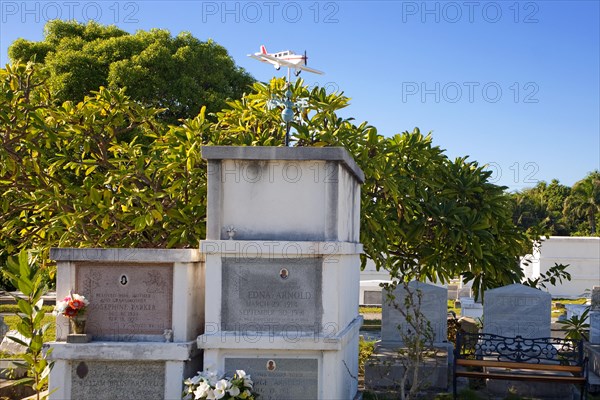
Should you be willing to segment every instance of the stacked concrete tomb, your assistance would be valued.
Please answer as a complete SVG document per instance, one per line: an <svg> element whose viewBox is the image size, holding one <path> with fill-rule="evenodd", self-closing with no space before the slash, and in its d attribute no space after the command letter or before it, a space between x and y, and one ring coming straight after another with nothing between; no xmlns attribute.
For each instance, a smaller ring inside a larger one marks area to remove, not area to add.
<svg viewBox="0 0 600 400"><path fill-rule="evenodd" d="M252 376L261 399L353 399L357 392L358 356L358 333L362 320L358 313L359 273L361 246L359 240L360 186L364 179L363 173L343 148L209 147L203 147L203 155L208 161L207 239L200 244L206 259L206 321L204 334L197 338L198 346L204 350L204 365L232 374L237 369L243 369Z"/></svg>
<svg viewBox="0 0 600 400"><path fill-rule="evenodd" d="M88 343L74 344L66 341L69 334L68 318L57 316L56 341L51 343L51 358L56 362L50 376L50 399L83 399L110 400L118 398L176 399L181 397L183 379L202 367L201 355L194 340L204 329L204 272L200 252L196 250L119 249L80 249L63 248L51 250L51 257L57 261L57 297L60 301L72 291L86 297L90 302L87 314L87 332L93 340Z"/></svg>

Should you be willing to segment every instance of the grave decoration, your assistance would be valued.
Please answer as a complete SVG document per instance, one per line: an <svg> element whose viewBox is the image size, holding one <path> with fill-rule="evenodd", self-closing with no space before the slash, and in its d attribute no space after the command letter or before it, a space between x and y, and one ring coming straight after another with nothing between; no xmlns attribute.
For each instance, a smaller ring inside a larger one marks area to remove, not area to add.
<svg viewBox="0 0 600 400"><path fill-rule="evenodd" d="M235 374L230 378L209 369L197 373L197 375L184 381L185 388L183 394L183 400L221 399L232 399L255 400L255 394L252 392L253 388L253 382L250 375L247 375L244 370L236 370Z"/></svg>
<svg viewBox="0 0 600 400"><path fill-rule="evenodd" d="M72 290L69 296L65 297L62 301L57 302L52 315L62 315L68 318L71 326L72 333L77 334L85 334L86 320L87 319L85 314L90 303L84 296L72 293Z"/></svg>

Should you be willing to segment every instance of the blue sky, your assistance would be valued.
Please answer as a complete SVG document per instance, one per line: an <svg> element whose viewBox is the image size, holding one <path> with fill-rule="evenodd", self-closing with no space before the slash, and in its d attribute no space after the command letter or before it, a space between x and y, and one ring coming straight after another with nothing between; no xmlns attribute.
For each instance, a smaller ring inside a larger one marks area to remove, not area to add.
<svg viewBox="0 0 600 400"><path fill-rule="evenodd" d="M489 166L493 181L514 190L533 186L539 181L556 179L570 186L589 172L600 168L600 1L592 1L260 1L2 1L0 5L0 63L8 63L7 48L18 37L34 40L42 40L44 22L54 18L85 20L92 19L133 32L139 29L163 28L175 35L186 30L201 40L212 39L226 48L238 64L262 81L284 74L245 56L265 44L269 51L291 50L308 52L309 65L325 71L325 76L302 74L307 83L324 85L333 90L341 90L353 100L342 115L370 123L386 136L418 127L424 132L433 131L434 143L445 149L450 157L467 156Z"/></svg>

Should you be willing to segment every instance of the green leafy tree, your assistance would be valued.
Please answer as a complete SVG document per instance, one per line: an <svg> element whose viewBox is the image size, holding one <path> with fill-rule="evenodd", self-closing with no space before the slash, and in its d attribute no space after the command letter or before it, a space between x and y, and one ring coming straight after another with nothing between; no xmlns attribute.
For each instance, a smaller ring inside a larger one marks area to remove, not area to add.
<svg viewBox="0 0 600 400"><path fill-rule="evenodd" d="M53 246L97 246L180 247L185 245L195 247L204 235L205 197L205 169L200 156L201 135L209 127L202 113L182 126L166 128L155 119L159 110L143 107L126 96L122 90L108 90L104 88L77 104L66 102L58 107L54 106L43 72L30 62L0 70L0 132L5 140L0 147L0 187L5 195L0 201L3 212L0 216L0 253L5 256L21 249L32 249L43 252L42 259L46 260L48 249Z"/></svg>
<svg viewBox="0 0 600 400"><path fill-rule="evenodd" d="M563 206L565 199L570 195L570 187L561 184L555 179L549 184L543 181L539 182L536 186L511 195L513 206L513 221L520 227L533 232L537 232L548 236L552 235L565 236L570 235L572 228L571 224L563 217Z"/></svg>
<svg viewBox="0 0 600 400"><path fill-rule="evenodd" d="M594 171L582 180L575 183L570 194L566 199L564 203L564 213L565 217L573 219L577 217L585 218L589 226L583 229L593 235L597 233L596 225L597 216L600 211L600 171Z"/></svg>
<svg viewBox="0 0 600 400"><path fill-rule="evenodd" d="M173 38L167 30L154 29L130 34L113 26L103 26L93 21L83 24L73 21L52 20L46 24L44 41L36 42L18 39L9 47L9 55L12 61L26 61L33 60L48 66L50 88L56 95L55 100L61 102L69 100L76 102L82 101L90 92L98 90L101 86L113 88L124 88L127 95L145 105L165 109L158 118L172 123L181 118L195 117L204 105L211 113L222 109L229 98L239 98L254 80L250 75L236 65L225 49L212 41L202 42L185 32Z"/></svg>
<svg viewBox="0 0 600 400"><path fill-rule="evenodd" d="M31 63L12 66L0 72L0 131L6 139L0 148L1 174L0 186L6 195L2 200L0 239L5 255L22 248L46 251L53 246L81 246L196 247L205 234L206 196L206 165L201 158L201 145L283 145L286 128L281 122L281 109L267 107L269 100L284 93L285 81L276 78L268 84L254 83L253 91L214 116L215 122L207 121L204 112L175 126L165 127L157 121L158 109L142 107L120 90L100 89L77 104L67 101L56 108L47 71ZM336 112L348 105L349 99L340 93L328 93L322 88L307 89L299 79L291 88L294 99L305 98L307 107L296 109L296 122L292 123L293 142L298 146L342 146L349 150L367 176L362 191L361 239L366 255L395 276L444 281L461 274L468 280L474 280L475 291L521 280L522 274L517 259L530 248L529 238L513 224L509 201L504 189L489 182L491 173L467 158L448 159L441 148L433 145L431 136L416 130L385 137L367 123L355 124L352 119L339 117Z"/></svg>

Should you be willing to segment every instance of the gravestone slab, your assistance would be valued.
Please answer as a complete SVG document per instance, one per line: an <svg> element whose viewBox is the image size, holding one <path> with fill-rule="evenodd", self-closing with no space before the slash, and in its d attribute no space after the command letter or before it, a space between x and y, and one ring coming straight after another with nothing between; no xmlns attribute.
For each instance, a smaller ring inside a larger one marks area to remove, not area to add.
<svg viewBox="0 0 600 400"><path fill-rule="evenodd" d="M591 299L591 311L600 311L600 286L594 286L592 290Z"/></svg>
<svg viewBox="0 0 600 400"><path fill-rule="evenodd" d="M593 344L600 345L600 311L593 311L589 313L590 331L590 343Z"/></svg>
<svg viewBox="0 0 600 400"><path fill-rule="evenodd" d="M9 330L9 328L4 321L4 316L0 316L0 337L2 337L3 338Z"/></svg>
<svg viewBox="0 0 600 400"><path fill-rule="evenodd" d="M298 358L225 358L225 371L228 376L232 376L236 369L242 369L251 376L254 383L254 389L260 396L260 400L302 400L319 398L318 365L318 359Z"/></svg>
<svg viewBox="0 0 600 400"><path fill-rule="evenodd" d="M86 297L90 302L87 313L87 333L96 338L107 340L114 338L123 341L123 335L161 335L161 340L165 329L172 329L172 304L173 270L172 264L155 264L149 265L129 264L113 266L105 264L78 264L76 270L76 292Z"/></svg>
<svg viewBox="0 0 600 400"><path fill-rule="evenodd" d="M382 301L382 296L381 291L365 291L364 294L364 304L367 304L380 305Z"/></svg>
<svg viewBox="0 0 600 400"><path fill-rule="evenodd" d="M458 294L458 298L468 297L470 298L472 294L471 287L469 286L464 286L459 290Z"/></svg>
<svg viewBox="0 0 600 400"><path fill-rule="evenodd" d="M422 293L421 300L421 312L429 322L433 332L434 338L433 343L441 343L447 340L447 289L445 288L425 283L413 281L409 283L409 290L414 293L413 298L416 305L418 298L418 291ZM383 292L382 319L382 326L381 333L382 343L401 343L400 333L398 327L400 324L402 330L407 333L411 329L408 325L405 318L398 309L387 300L387 292L384 288ZM406 290L402 285L398 285L392 294L395 296L395 303L404 310L404 300L408 294Z"/></svg>
<svg viewBox="0 0 600 400"><path fill-rule="evenodd" d="M243 259L223 257L222 262L222 330L227 331L320 331L323 312L321 294L322 258L311 258L289 259L284 258L254 259Z"/></svg>
<svg viewBox="0 0 600 400"><path fill-rule="evenodd" d="M0 352L1 352L13 355L22 354L27 352L27 347L11 339L12 336L25 343L29 343L30 339L26 338L20 333L16 330L9 330L3 338L0 344Z"/></svg>
<svg viewBox="0 0 600 400"><path fill-rule="evenodd" d="M455 284L451 284L447 286L447 292L448 300L455 300L458 298L459 294L459 286Z"/></svg>
<svg viewBox="0 0 600 400"><path fill-rule="evenodd" d="M71 366L71 400L87 400L142 399L149 400L153 399L160 400L165 398L165 362L140 362L136 360L123 362L101 361L74 361Z"/></svg>
<svg viewBox="0 0 600 400"><path fill-rule="evenodd" d="M551 336L551 295L543 291L519 284L510 285L486 291L483 309L484 321L483 332L509 337L520 336L524 338L538 338Z"/></svg>

